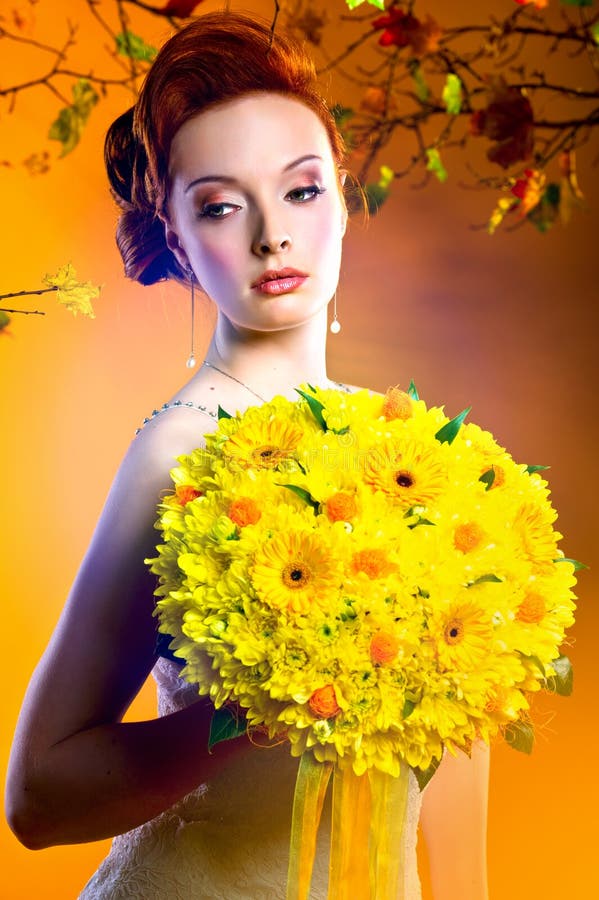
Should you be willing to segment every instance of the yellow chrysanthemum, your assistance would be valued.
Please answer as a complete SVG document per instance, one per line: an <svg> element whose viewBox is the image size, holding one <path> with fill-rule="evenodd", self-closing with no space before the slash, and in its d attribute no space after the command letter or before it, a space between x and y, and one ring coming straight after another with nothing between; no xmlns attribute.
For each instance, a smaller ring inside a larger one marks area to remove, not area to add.
<svg viewBox="0 0 599 900"><path fill-rule="evenodd" d="M262 546L256 554L251 576L253 585L259 597L271 607L301 613L307 613L313 605L322 605L337 592L339 582L338 567L331 555L330 549L314 534L298 531L276 534Z"/></svg>
<svg viewBox="0 0 599 900"><path fill-rule="evenodd" d="M561 536L553 528L552 522L557 518L557 514L550 508L543 508L533 503L528 502L521 505L517 512L513 525L515 531L521 540L524 553L537 570L547 570L558 556L557 541Z"/></svg>
<svg viewBox="0 0 599 900"><path fill-rule="evenodd" d="M417 444L399 443L389 441L372 451L365 460L364 480L376 490L381 490L404 506L427 505L438 497L447 487L447 479L440 449Z"/></svg>

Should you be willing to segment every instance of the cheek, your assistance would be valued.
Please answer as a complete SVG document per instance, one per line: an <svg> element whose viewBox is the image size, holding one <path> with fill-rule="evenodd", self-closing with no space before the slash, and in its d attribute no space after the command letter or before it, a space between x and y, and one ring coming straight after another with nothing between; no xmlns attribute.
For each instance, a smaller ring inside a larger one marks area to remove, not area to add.
<svg viewBox="0 0 599 900"><path fill-rule="evenodd" d="M222 240L207 242L199 249L197 262L199 270L207 275L217 276L222 280L223 276L230 275L234 269L236 259L240 256L235 253L233 241L228 240L225 236Z"/></svg>

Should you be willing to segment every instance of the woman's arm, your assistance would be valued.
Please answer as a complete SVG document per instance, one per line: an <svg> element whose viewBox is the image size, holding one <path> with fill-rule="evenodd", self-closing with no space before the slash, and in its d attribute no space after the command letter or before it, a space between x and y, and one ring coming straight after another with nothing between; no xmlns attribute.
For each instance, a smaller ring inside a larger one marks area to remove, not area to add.
<svg viewBox="0 0 599 900"><path fill-rule="evenodd" d="M175 463L174 457L198 445L197 413L180 413L161 422L152 421L133 443L115 479L91 543L53 637L31 680L15 735L6 790L7 819L19 839L30 848L94 840L126 831L164 810L208 776L213 766L222 766L235 749L221 744L210 757L207 752L209 705L201 701L180 712L151 722L121 723L121 719L154 664L156 622L153 616L155 579L142 560L154 555L159 535L154 526L159 492L170 485L169 470Z"/></svg>
<svg viewBox="0 0 599 900"><path fill-rule="evenodd" d="M446 752L437 771L424 792L421 821L427 847L434 900L488 900L486 845L489 767L489 749L484 743L476 743L470 758L461 752L455 757Z"/></svg>

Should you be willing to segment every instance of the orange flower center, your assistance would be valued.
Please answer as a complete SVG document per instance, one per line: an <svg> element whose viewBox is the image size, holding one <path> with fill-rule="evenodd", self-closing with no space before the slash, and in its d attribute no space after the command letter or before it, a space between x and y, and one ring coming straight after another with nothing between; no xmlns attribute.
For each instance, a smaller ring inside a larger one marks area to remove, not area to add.
<svg viewBox="0 0 599 900"><path fill-rule="evenodd" d="M386 420L398 419L405 420L411 417L413 413L412 408L412 401L408 394L397 387L390 387L385 394L381 413Z"/></svg>
<svg viewBox="0 0 599 900"><path fill-rule="evenodd" d="M282 575L282 580L286 587L293 589L305 588L309 584L312 579L312 574L308 566L301 560L294 560L283 568Z"/></svg>
<svg viewBox="0 0 599 900"><path fill-rule="evenodd" d="M366 549L355 553L352 558L352 565L355 572L364 572L371 580L380 577L388 572L389 568L389 563L386 555L384 551L376 549Z"/></svg>
<svg viewBox="0 0 599 900"><path fill-rule="evenodd" d="M326 502L326 512L330 521L349 521L357 514L357 506L353 495L346 492L338 492L330 496Z"/></svg>
<svg viewBox="0 0 599 900"><path fill-rule="evenodd" d="M308 703L311 710L316 717L326 719L331 718L338 714L340 710L336 697L333 685L329 684L314 691L310 697Z"/></svg>
<svg viewBox="0 0 599 900"><path fill-rule="evenodd" d="M456 527L454 534L454 546L459 550L465 553L469 552L475 549L479 546L483 539L484 535L483 529L475 522L466 522Z"/></svg>
<svg viewBox="0 0 599 900"><path fill-rule="evenodd" d="M529 592L525 597L518 609L516 615L516 620L526 623L539 623L545 615L546 611L546 606L544 598L540 594L533 592Z"/></svg>
<svg viewBox="0 0 599 900"><path fill-rule="evenodd" d="M452 619L447 624L444 631L444 637L446 644L453 645L460 643L464 637L464 626L462 621L458 619Z"/></svg>
<svg viewBox="0 0 599 900"><path fill-rule="evenodd" d="M234 523L240 527L244 527L249 524L256 524L259 520L261 516L261 511L254 499L247 497L240 497L232 501L228 513L229 517Z"/></svg>
<svg viewBox="0 0 599 900"><path fill-rule="evenodd" d="M185 506L189 502L203 494L191 485L177 485L175 493L176 499L181 506Z"/></svg>
<svg viewBox="0 0 599 900"><path fill-rule="evenodd" d="M390 662L396 658L399 650L399 640L394 635L381 631L372 636L370 647L370 655L371 659L374 664L382 664Z"/></svg>

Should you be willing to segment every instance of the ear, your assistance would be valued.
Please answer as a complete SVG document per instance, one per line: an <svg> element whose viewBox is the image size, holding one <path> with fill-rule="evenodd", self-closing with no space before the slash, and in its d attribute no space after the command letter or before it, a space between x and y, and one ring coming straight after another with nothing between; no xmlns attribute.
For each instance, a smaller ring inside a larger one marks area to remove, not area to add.
<svg viewBox="0 0 599 900"><path fill-rule="evenodd" d="M343 190L347 177L348 172L344 170L340 170L339 175L340 197L342 205L342 237L345 235L348 218L348 211Z"/></svg>
<svg viewBox="0 0 599 900"><path fill-rule="evenodd" d="M175 257L182 269L186 271L191 268L187 254L180 241L177 233L168 218L162 214L158 215L163 224L165 231L165 240L168 247Z"/></svg>

